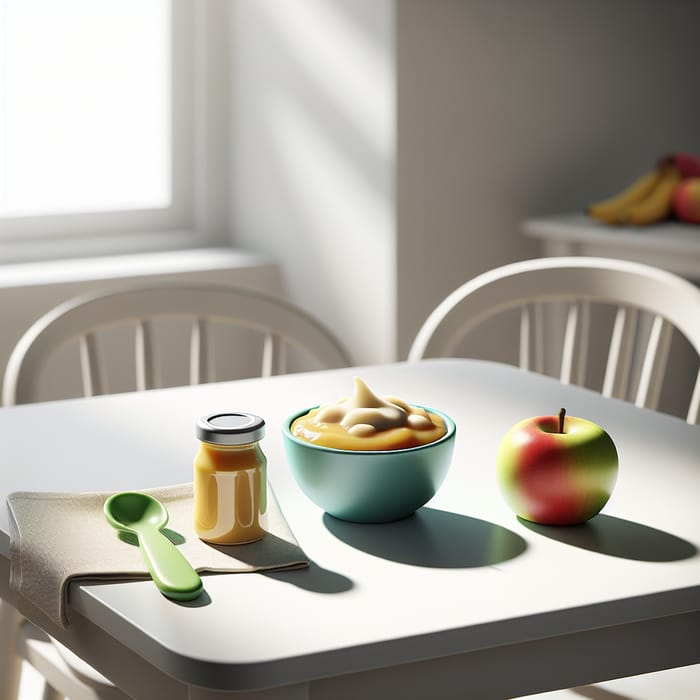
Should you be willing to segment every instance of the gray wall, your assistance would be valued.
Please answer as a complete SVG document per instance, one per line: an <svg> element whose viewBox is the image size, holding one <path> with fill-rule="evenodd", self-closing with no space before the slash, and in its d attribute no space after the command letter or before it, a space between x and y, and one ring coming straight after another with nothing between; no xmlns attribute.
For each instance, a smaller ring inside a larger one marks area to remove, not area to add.
<svg viewBox="0 0 700 700"><path fill-rule="evenodd" d="M521 237L520 222L529 217L580 210L589 202L618 190L670 150L700 150L700 92L697 88L699 3L685 0L664 3L641 0L398 0L237 0L232 4L231 157L233 172L231 211L233 243L279 259L289 295L334 328L360 364L404 357L419 326L439 300L465 280L492 266L541 254L536 242Z"/></svg>
<svg viewBox="0 0 700 700"><path fill-rule="evenodd" d="M586 203L613 193L650 167L661 154L676 150L700 151L700 90L698 86L700 3L686 0L661 3L653 0L436 0L400 0L396 6L398 163L397 178L397 245L398 353L403 357L418 327L437 301L466 279L492 266L540 254L537 245L520 237L519 224L524 218L581 210Z"/></svg>

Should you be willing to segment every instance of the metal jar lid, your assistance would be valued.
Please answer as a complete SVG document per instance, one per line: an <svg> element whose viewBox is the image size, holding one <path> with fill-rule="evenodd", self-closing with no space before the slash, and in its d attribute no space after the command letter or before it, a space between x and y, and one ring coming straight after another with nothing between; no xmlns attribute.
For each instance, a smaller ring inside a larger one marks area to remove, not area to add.
<svg viewBox="0 0 700 700"><path fill-rule="evenodd" d="M209 443L221 445L240 445L260 441L265 435L265 421L257 415L239 412L215 412L199 418L196 424L196 435L199 440Z"/></svg>

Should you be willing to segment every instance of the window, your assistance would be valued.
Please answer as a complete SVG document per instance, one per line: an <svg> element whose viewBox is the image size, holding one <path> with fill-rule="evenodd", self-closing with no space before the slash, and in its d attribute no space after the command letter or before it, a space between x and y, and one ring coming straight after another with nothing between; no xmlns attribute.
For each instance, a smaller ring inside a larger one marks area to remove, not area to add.
<svg viewBox="0 0 700 700"><path fill-rule="evenodd" d="M47 0L5 0L0 41L3 53L2 109L0 113L0 151L3 155L0 173L0 214L7 216L37 215L133 209L154 209L170 206L170 60L169 9L166 0L125 0L103 3L92 0L71 0L58 3Z"/></svg>
<svg viewBox="0 0 700 700"><path fill-rule="evenodd" d="M91 252L152 248L156 237L177 239L176 248L198 233L194 215L195 173L202 177L214 165L205 146L195 163L194 150L196 129L204 130L210 114L206 90L196 89L195 80L215 59L206 54L222 44L209 41L212 23L224 30L227 23L215 14L225 11L219 0L61 0L0 0L0 261L12 259L11 248L17 259L63 256ZM197 36L208 38L196 46Z"/></svg>

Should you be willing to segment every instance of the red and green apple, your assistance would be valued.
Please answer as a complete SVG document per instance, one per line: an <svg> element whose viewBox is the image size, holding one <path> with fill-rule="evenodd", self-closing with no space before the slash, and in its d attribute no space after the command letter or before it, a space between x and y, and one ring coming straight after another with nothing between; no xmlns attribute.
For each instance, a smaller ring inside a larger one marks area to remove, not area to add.
<svg viewBox="0 0 700 700"><path fill-rule="evenodd" d="M582 523L594 516L603 508L609 499L616 482L618 471L618 454L612 439L605 430L591 420L568 416L562 408L558 415L533 417L520 421L509 430L501 442L497 455L497 473L499 485L506 502L517 515L529 521L552 525L566 525Z"/></svg>

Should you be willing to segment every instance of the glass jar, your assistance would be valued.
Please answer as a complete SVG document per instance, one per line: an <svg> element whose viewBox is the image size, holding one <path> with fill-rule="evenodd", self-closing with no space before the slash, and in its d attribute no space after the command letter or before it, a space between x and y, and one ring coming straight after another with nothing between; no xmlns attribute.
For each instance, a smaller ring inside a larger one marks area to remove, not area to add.
<svg viewBox="0 0 700 700"><path fill-rule="evenodd" d="M264 518L267 508L267 461L259 443L265 433L265 423L263 419L252 414L235 412L229 413L220 412L207 415L197 420L196 435L201 442L194 460L194 525L197 535L204 541L220 544L241 544L261 539L265 535Z"/></svg>

